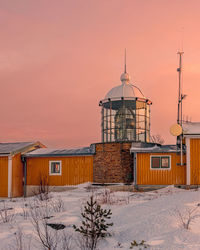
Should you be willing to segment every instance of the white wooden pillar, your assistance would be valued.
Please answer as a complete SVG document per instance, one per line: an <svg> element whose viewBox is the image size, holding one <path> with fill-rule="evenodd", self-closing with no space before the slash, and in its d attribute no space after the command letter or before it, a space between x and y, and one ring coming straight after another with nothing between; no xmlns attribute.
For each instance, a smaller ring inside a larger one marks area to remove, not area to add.
<svg viewBox="0 0 200 250"><path fill-rule="evenodd" d="M8 156L8 197L11 198L12 196L12 156L10 156L12 155Z"/></svg>

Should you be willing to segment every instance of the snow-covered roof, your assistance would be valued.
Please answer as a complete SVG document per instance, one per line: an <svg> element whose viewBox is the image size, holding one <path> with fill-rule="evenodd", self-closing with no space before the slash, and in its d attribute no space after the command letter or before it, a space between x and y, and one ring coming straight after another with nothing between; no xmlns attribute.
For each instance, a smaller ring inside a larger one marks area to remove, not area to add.
<svg viewBox="0 0 200 250"><path fill-rule="evenodd" d="M58 149L42 148L35 150L29 153L25 154L25 157L38 157L55 156L66 156L83 155L92 155L94 153L92 147L81 147L83 148L69 149Z"/></svg>
<svg viewBox="0 0 200 250"><path fill-rule="evenodd" d="M200 135L200 122L187 122L183 123L182 128L183 126L183 134L186 135Z"/></svg>
<svg viewBox="0 0 200 250"><path fill-rule="evenodd" d="M177 149L177 145L161 145L157 144L153 145L144 145L143 147L139 147L135 146L135 144L133 143L130 150L131 153L137 152L152 153L158 153L173 152L177 152L181 150L178 147Z"/></svg>
<svg viewBox="0 0 200 250"><path fill-rule="evenodd" d="M13 143L0 143L0 154L6 155L7 154L16 153L14 152L22 151L26 148L32 146L36 144L36 142L17 142Z"/></svg>

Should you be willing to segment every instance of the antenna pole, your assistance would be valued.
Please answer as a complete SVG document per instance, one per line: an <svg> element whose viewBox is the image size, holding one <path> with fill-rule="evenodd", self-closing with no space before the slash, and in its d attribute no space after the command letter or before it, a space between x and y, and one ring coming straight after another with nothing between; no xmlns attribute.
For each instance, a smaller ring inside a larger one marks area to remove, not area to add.
<svg viewBox="0 0 200 250"><path fill-rule="evenodd" d="M179 76L179 84L178 99L178 107L177 122L179 124L182 126L182 88L181 81L182 77L181 79L182 73L182 55L184 54L183 50L182 53L180 50L177 54L179 55L179 68L177 68L177 69Z"/></svg>
<svg viewBox="0 0 200 250"><path fill-rule="evenodd" d="M179 55L179 68L177 68L177 69L179 76L179 83L178 100L178 108L177 123L182 126L182 101L184 97L182 94L182 87L181 83L182 77L181 79L182 73L182 56L184 52L183 51L179 51L177 54ZM181 167L183 164L183 136L181 135L177 137L177 144L181 145L180 146L181 156Z"/></svg>

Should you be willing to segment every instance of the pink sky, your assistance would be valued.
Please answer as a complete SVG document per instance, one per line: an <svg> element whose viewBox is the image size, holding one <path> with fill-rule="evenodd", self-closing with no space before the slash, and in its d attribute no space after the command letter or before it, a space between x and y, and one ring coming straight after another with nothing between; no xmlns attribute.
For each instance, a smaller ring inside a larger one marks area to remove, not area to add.
<svg viewBox="0 0 200 250"><path fill-rule="evenodd" d="M127 47L127 69L133 81L153 103L151 110L151 134L161 134L167 143L174 143L174 139L169 132L169 127L176 122L177 108L177 96L178 76L176 70L178 63L177 51L180 47L183 39L184 53L184 93L188 95L184 103L184 114L192 117L192 121L200 121L200 36L199 32L200 22L200 0L195 0L103 0L98 1L90 0L43 0L39 1L31 0L0 0L0 120L0 141L27 141L38 140L50 147L75 147L84 146L101 140L100 115L100 109L98 103L112 87L120 84L120 76L123 70L123 64L124 48Z"/></svg>

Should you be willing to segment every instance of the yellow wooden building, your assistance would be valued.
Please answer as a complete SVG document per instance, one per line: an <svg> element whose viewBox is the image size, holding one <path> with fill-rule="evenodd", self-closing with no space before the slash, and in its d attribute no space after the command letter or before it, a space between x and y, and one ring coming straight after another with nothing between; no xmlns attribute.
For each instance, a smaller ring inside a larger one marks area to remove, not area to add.
<svg viewBox="0 0 200 250"><path fill-rule="evenodd" d="M44 145L39 142L17 142L15 143L0 143L0 197L15 197L22 196L23 194L24 177L23 168L23 164L21 159L21 155L27 152L34 150L38 148L44 147Z"/></svg>
<svg viewBox="0 0 200 250"><path fill-rule="evenodd" d="M153 186L158 185L162 186L167 185L186 185L186 173L185 156L185 152L183 152L183 163L181 166L181 160L180 151L176 145L162 145L164 146L158 145L151 146L146 145L146 147L136 148L132 147L131 152L133 153L134 161L134 175L135 185L142 186Z"/></svg>
<svg viewBox="0 0 200 250"><path fill-rule="evenodd" d="M42 185L48 185L51 191L59 189L61 190L65 186L72 186L86 182L93 182L93 152L92 147L87 147L76 149L47 149L44 145L39 142L19 142L15 143L0 143L0 197L18 197L35 194L42 181Z"/></svg>
<svg viewBox="0 0 200 250"><path fill-rule="evenodd" d="M71 149L54 149L42 148L31 152L24 155L24 163L26 171L25 177L26 181L25 195L30 195L35 193L40 185L47 185L51 191L61 190L65 189L62 187L77 185L86 182L93 182L93 151L92 147L83 147L85 148Z"/></svg>
<svg viewBox="0 0 200 250"><path fill-rule="evenodd" d="M185 186L200 185L200 123L194 123L188 122L183 124L183 139L184 143L182 152L178 145L154 145L148 144L142 147L135 147L133 144L130 150L133 155L134 159L134 181L136 186L161 186L170 185ZM182 155L182 164L181 161L181 153Z"/></svg>

